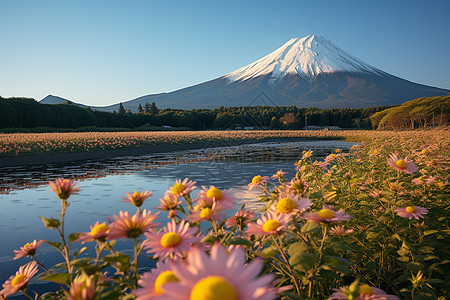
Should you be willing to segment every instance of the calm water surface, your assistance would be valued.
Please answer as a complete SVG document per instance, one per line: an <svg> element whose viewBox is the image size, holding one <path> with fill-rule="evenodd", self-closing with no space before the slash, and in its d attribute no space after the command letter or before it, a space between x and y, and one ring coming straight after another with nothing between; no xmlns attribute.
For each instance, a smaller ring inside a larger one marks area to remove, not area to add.
<svg viewBox="0 0 450 300"><path fill-rule="evenodd" d="M60 165L51 165L17 168L0 168L0 240L3 244L0 248L0 285L21 266L28 261L27 257L14 261L13 249L18 249L26 243L41 239L59 241L56 231L46 229L38 216L58 218L60 213L60 202L50 190L47 184L49 180L57 178L76 178L81 189L80 193L69 198L70 205L66 215L66 233L89 231L89 226L97 221L106 222L106 217L117 213L121 210L134 214L135 208L130 204L121 202L121 197L126 196L125 192L143 191L148 190L153 191L153 196L145 201L143 208L152 209L158 205L159 199L175 180L187 177L198 182L197 187L214 185L222 189L233 188L234 195L239 201L237 207L244 203L249 207L258 208L254 191L247 191L247 185L255 175L269 176L281 169L290 173L286 176L290 178L295 175L294 164L304 150L314 149L314 157L318 159L322 158L338 147L347 151L354 143L339 141L304 141L298 142L269 143L235 146L222 148L195 150L135 157L124 157L100 161L89 161ZM50 246L45 244L38 249L36 257L48 266L60 261L60 254ZM123 252L132 251L129 243L119 241L115 246ZM140 261L143 268L152 266L153 262L143 255ZM167 214L161 213L158 222L163 223L167 221ZM81 243L75 243L71 246L76 249L81 247ZM92 254L94 250L91 246L85 254Z"/></svg>

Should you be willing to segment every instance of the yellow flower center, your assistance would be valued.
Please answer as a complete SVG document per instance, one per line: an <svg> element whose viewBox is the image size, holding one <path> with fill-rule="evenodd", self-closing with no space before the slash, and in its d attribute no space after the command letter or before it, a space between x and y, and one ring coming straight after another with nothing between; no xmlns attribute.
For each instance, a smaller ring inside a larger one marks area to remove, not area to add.
<svg viewBox="0 0 450 300"><path fill-rule="evenodd" d="M22 247L26 248L30 246L30 243L27 243Z"/></svg>
<svg viewBox="0 0 450 300"><path fill-rule="evenodd" d="M222 277L218 276L210 276L203 279L196 283L191 292L190 296L190 300L237 300L238 296L233 286L226 280Z"/></svg>
<svg viewBox="0 0 450 300"><path fill-rule="evenodd" d="M329 209L321 209L317 214L320 218L324 218L331 219L335 217L335 215L333 211Z"/></svg>
<svg viewBox="0 0 450 300"><path fill-rule="evenodd" d="M405 207L407 208L405 209L407 213L414 213L418 210L413 206L407 206L409 207Z"/></svg>
<svg viewBox="0 0 450 300"><path fill-rule="evenodd" d="M269 220L265 222L262 228L264 232L269 232L277 230L277 228L281 225L278 221L274 220Z"/></svg>
<svg viewBox="0 0 450 300"><path fill-rule="evenodd" d="M261 181L262 177L259 175L255 176L254 176L252 180L252 183L255 184L259 183Z"/></svg>
<svg viewBox="0 0 450 300"><path fill-rule="evenodd" d="M216 188L212 188L207 191L206 196L209 198L216 198L214 199L219 200L223 198L223 194L221 190Z"/></svg>
<svg viewBox="0 0 450 300"><path fill-rule="evenodd" d="M360 288L360 294L363 295L374 295L374 291L373 290L369 285L365 284L363 284Z"/></svg>
<svg viewBox="0 0 450 300"><path fill-rule="evenodd" d="M186 186L184 184L180 183L176 183L172 188L171 194L172 193L174 195L178 194L182 192L186 189Z"/></svg>
<svg viewBox="0 0 450 300"><path fill-rule="evenodd" d="M161 246L165 247L166 248L174 247L181 243L181 237L177 234L173 232L169 232L165 234L164 234L161 239L160 242Z"/></svg>
<svg viewBox="0 0 450 300"><path fill-rule="evenodd" d="M402 169L405 169L407 166L405 161L403 160L397 160L396 162L396 166Z"/></svg>
<svg viewBox="0 0 450 300"><path fill-rule="evenodd" d="M133 198L136 199L140 197L142 195L137 191L135 191L133 195Z"/></svg>
<svg viewBox="0 0 450 300"><path fill-rule="evenodd" d="M428 153L428 149L424 149L420 152L423 154L427 154Z"/></svg>
<svg viewBox="0 0 450 300"><path fill-rule="evenodd" d="M311 156L311 152L309 151L308 151L304 153L304 157L307 158L309 158Z"/></svg>
<svg viewBox="0 0 450 300"><path fill-rule="evenodd" d="M159 295L161 295L165 292L162 290L162 286L168 282L175 282L179 281L179 280L172 271L163 271L156 279L154 285L155 292Z"/></svg>
<svg viewBox="0 0 450 300"><path fill-rule="evenodd" d="M373 153L375 155L379 153L379 151L378 150L374 150Z"/></svg>
<svg viewBox="0 0 450 300"><path fill-rule="evenodd" d="M297 205L295 201L289 198L281 198L276 205L276 208L278 212L283 213L288 213L290 212L297 207Z"/></svg>
<svg viewBox="0 0 450 300"><path fill-rule="evenodd" d="M213 214L213 210L209 208L203 208L200 213L200 217L202 218L206 218L212 215Z"/></svg>
<svg viewBox="0 0 450 300"><path fill-rule="evenodd" d="M100 233L106 233L108 230L108 226L104 224L106 223L102 223L93 227L91 231L91 236L95 236Z"/></svg>
<svg viewBox="0 0 450 300"><path fill-rule="evenodd" d="M26 277L24 274L18 274L20 275L16 275L13 279L10 286L15 287L25 281Z"/></svg>
<svg viewBox="0 0 450 300"><path fill-rule="evenodd" d="M332 159L334 159L336 155L335 154L331 154L328 156Z"/></svg>

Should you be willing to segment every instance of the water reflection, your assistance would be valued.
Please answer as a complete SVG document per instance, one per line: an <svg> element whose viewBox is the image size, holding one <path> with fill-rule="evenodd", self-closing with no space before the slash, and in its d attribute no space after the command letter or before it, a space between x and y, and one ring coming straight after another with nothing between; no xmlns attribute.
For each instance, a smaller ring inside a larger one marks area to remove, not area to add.
<svg viewBox="0 0 450 300"><path fill-rule="evenodd" d="M310 141L304 142L270 143L238 146L223 148L195 150L137 157L125 157L100 161L88 161L77 163L0 169L0 189L4 192L0 196L0 239L2 243L0 250L0 283L5 281L19 266L27 262L25 258L13 262L13 250L35 239L58 241L57 231L45 229L39 216L50 217L58 217L60 212L60 202L47 185L48 181L57 178L76 178L81 189L80 194L71 196L66 219L66 233L89 231L89 226L97 221L106 222L106 217L117 213L121 210L135 211L130 204L121 202L121 197L127 192L151 190L154 195L144 203L144 208L152 209L157 206L166 189L178 178L182 179L186 177L196 180L199 187L213 185L223 189L233 188L234 195L239 201L237 208L243 203L247 203L247 207L257 209L256 192L247 190L247 183L256 175L271 175L280 169L289 172L288 177L295 175L293 163L298 160L303 150L313 149L315 157L325 156L338 147L345 151L355 144L339 141ZM59 252L45 244L39 248L37 257L48 266L60 261ZM117 242L118 250L131 249L131 245L124 242ZM153 263L144 257L141 261L143 267L148 267ZM167 220L167 214L161 213L158 221L164 224ZM93 251L93 246L89 245L86 255ZM74 243L75 248L80 248L82 244Z"/></svg>

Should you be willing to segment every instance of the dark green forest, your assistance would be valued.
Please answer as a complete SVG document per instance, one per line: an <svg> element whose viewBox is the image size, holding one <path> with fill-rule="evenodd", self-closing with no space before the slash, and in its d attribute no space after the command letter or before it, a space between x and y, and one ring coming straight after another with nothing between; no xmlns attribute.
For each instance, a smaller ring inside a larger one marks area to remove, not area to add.
<svg viewBox="0 0 450 300"><path fill-rule="evenodd" d="M8 128L12 129L45 127L57 129L75 129L85 127L108 128L120 128L144 130L160 126L168 126L178 128L189 128L195 130L218 129L284 129L304 129L306 124L309 128L316 126L337 126L341 128L348 128L371 129L372 127L369 117L375 113L390 107L388 106L359 109L352 108L336 109L301 108L293 106L280 106L222 107L215 109L196 109L190 110L168 109L158 109L154 103L139 108L140 112L132 113L121 104L118 112L103 112L81 107L70 103L62 104L41 104L30 98L0 98L0 128Z"/></svg>

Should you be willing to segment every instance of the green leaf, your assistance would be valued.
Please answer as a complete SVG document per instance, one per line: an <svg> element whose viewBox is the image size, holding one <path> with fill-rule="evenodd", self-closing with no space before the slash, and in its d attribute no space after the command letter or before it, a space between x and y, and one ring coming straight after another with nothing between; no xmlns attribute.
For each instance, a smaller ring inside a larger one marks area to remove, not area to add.
<svg viewBox="0 0 450 300"><path fill-rule="evenodd" d="M301 272L307 273L310 270L315 266L316 259L314 254L304 252L299 255L294 256L289 258L289 262L293 267L295 269Z"/></svg>
<svg viewBox="0 0 450 300"><path fill-rule="evenodd" d="M301 228L301 232L306 233L304 232L308 232L320 227L319 223L312 222L308 222L304 224Z"/></svg>
<svg viewBox="0 0 450 300"><path fill-rule="evenodd" d="M324 256L324 259L326 263L330 265L331 264L335 265L348 266L352 264L346 259L341 257L335 256Z"/></svg>
<svg viewBox="0 0 450 300"><path fill-rule="evenodd" d="M202 240L202 242L209 244L213 244L216 240L217 241L218 238L214 235L210 234L212 235L209 235L205 236Z"/></svg>
<svg viewBox="0 0 450 300"><path fill-rule="evenodd" d="M339 250L344 252L349 251L353 252L355 250L347 244L346 243L338 242L332 242L328 247L328 248L336 250Z"/></svg>
<svg viewBox="0 0 450 300"><path fill-rule="evenodd" d="M126 265L126 264L130 264L130 257L124 254L117 252L115 254L111 254L103 257L103 261L108 262L113 262L120 263Z"/></svg>
<svg viewBox="0 0 450 300"><path fill-rule="evenodd" d="M60 225L60 221L57 219L52 218L48 218L40 217L43 222L45 227L48 228L55 229L59 227Z"/></svg>
<svg viewBox="0 0 450 300"><path fill-rule="evenodd" d="M440 232L437 230L426 230L428 231L424 231L424 236L430 235L436 233Z"/></svg>
<svg viewBox="0 0 450 300"><path fill-rule="evenodd" d="M82 268L89 265L91 258L83 258L79 259L76 259L71 261L71 265L76 268Z"/></svg>
<svg viewBox="0 0 450 300"><path fill-rule="evenodd" d="M263 257L274 257L278 252L278 251L277 247L272 245L272 246L266 248L261 251L260 254Z"/></svg>
<svg viewBox="0 0 450 300"><path fill-rule="evenodd" d="M63 249L62 244L61 242L57 242L43 241L47 244L55 248L60 251L64 250Z"/></svg>
<svg viewBox="0 0 450 300"><path fill-rule="evenodd" d="M74 257L75 258L82 253L88 248L86 247L82 247L79 251L75 251L73 255Z"/></svg>
<svg viewBox="0 0 450 300"><path fill-rule="evenodd" d="M238 237L234 237L230 239L229 242L230 245L238 245L251 246L251 242L249 240L242 238Z"/></svg>
<svg viewBox="0 0 450 300"><path fill-rule="evenodd" d="M71 243L75 242L82 233L73 233L69 235L69 239L70 243Z"/></svg>
<svg viewBox="0 0 450 300"><path fill-rule="evenodd" d="M288 249L289 254L291 257L297 255L301 255L301 254L309 249L309 246L305 243L300 241L290 245Z"/></svg>
<svg viewBox="0 0 450 300"><path fill-rule="evenodd" d="M53 273L53 274L45 276L44 276L40 279L43 281L49 281L63 284L69 286L71 286L70 285L72 281L72 274L66 273Z"/></svg>

